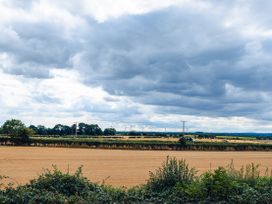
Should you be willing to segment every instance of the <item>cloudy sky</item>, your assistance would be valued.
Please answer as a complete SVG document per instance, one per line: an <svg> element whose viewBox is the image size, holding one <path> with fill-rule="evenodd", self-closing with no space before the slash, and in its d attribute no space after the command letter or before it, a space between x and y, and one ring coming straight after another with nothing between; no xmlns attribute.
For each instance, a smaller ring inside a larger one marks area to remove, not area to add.
<svg viewBox="0 0 272 204"><path fill-rule="evenodd" d="M180 130L182 120L188 121L188 131L238 132L272 132L272 1L234 0L223 1L207 0L203 1L191 0L73 0L0 0L0 123L11 118L17 118L28 124L40 124L51 126L57 123L70 124L76 121L91 123L98 123L101 127L113 126L119 130L129 129L148 130Z"/></svg>

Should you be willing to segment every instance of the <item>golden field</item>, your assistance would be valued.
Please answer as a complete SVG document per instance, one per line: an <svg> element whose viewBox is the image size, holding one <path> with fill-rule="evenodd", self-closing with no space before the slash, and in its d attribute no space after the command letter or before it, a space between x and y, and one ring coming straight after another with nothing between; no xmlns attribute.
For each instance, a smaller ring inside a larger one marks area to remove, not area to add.
<svg viewBox="0 0 272 204"><path fill-rule="evenodd" d="M57 165L62 171L75 171L76 168L83 165L83 174L92 181L99 182L104 182L116 186L126 186L128 187L144 183L148 177L149 172L159 167L168 155L180 159L184 158L191 166L199 170L199 173L221 166L226 166L233 159L234 163L237 168L252 162L261 165L260 169L263 172L268 168L272 169L272 152L229 152L175 151L151 151L129 150L114 150L92 149L66 148L27 147L10 147L0 146L0 175L10 176L9 180L4 182L13 181L16 185L25 183L41 174L44 168L52 168L52 165Z"/></svg>

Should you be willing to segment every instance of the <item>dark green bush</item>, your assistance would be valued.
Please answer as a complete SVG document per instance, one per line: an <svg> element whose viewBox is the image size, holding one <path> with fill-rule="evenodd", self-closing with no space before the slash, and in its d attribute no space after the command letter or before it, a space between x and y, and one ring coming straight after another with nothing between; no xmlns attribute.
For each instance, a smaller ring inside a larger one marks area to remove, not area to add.
<svg viewBox="0 0 272 204"><path fill-rule="evenodd" d="M38 178L31 181L29 182L31 183L26 186L27 187L42 191L46 191L56 193L56 192L66 196L83 196L87 195L89 191L94 191L96 187L96 185L95 184L91 184L86 178L82 176L82 167L78 168L76 172L73 175L69 174L69 172L65 173L62 172L54 166L54 167L53 171L47 170L44 171Z"/></svg>
<svg viewBox="0 0 272 204"><path fill-rule="evenodd" d="M236 185L235 181L231 178L227 172L223 167L220 167L213 172L214 173L209 172L205 173L202 178L201 180L201 184L200 189L201 187L201 193L203 198L207 198L211 200L228 200L228 195L230 195L236 188L235 184Z"/></svg>

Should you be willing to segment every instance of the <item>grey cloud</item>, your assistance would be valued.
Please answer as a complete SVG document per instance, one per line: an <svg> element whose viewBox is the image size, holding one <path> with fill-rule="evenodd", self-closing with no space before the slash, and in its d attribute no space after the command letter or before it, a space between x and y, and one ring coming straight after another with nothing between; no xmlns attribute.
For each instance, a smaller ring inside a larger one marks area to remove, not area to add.
<svg viewBox="0 0 272 204"><path fill-rule="evenodd" d="M19 64L15 64L14 66L5 68L4 69L5 72L8 73L15 75L22 75L26 77L27 78L38 78L40 79L49 78L50 76L48 67L47 67L32 63L23 63Z"/></svg>
<svg viewBox="0 0 272 204"><path fill-rule="evenodd" d="M41 93L40 94L36 94L33 98L35 100L39 103L47 104L50 103L56 104L61 102L59 98L47 95L48 94Z"/></svg>
<svg viewBox="0 0 272 204"><path fill-rule="evenodd" d="M12 8L13 7L19 7L24 9L28 9L31 8L32 4L36 1L34 0L23 1L21 0L10 0L6 2L5 1L5 5L6 5Z"/></svg>
<svg viewBox="0 0 272 204"><path fill-rule="evenodd" d="M22 75L29 77L42 78L49 78L49 70L53 68L67 68L71 67L70 59L77 53L81 43L74 41L74 36L66 37L65 29L64 25L58 25L47 22L21 22L18 18L18 22L12 22L9 28L3 28L5 34L0 39L0 52L8 54L13 61L13 64L5 68L4 71L11 74Z"/></svg>
<svg viewBox="0 0 272 204"><path fill-rule="evenodd" d="M262 62L271 52L271 47L266 40L257 39L261 44L257 54L248 46L254 39L245 37L237 28L223 26L224 14L220 15L216 12L195 11L173 8L168 9L143 15L127 16L97 24L90 35L89 43L80 59L83 66L74 67L86 76L86 82L95 85L100 85L111 94L131 96L137 102L153 105L176 107L175 111L169 111L175 113L178 108L180 113L219 116L240 116L245 115L259 118L264 112L264 105L271 104L267 99L260 97L255 93L262 91L267 94L271 93L270 79L272 62L268 60ZM244 90L239 95L228 92L226 87L227 83L238 89ZM259 62L256 66L251 61L253 56ZM255 111L260 112L259 116L254 115ZM241 96L241 100L236 99Z"/></svg>
<svg viewBox="0 0 272 204"><path fill-rule="evenodd" d="M89 98L85 97L80 97L77 102L73 107L67 110L68 111L74 112L74 110L77 110L78 112L87 113L99 118L102 121L109 121L117 123L122 122L122 123L132 121L136 122L137 121L137 117L141 117L141 113L136 106L133 106L129 104L124 104L116 106L112 106L108 103L100 102L101 103L96 102L92 102ZM115 101L110 101L106 101L111 103L114 102L118 103L118 101L114 100Z"/></svg>
<svg viewBox="0 0 272 204"><path fill-rule="evenodd" d="M271 104L271 87L272 45L271 37L247 36L241 31L249 25L260 26L260 30L269 30L271 26L270 3L266 6L250 1L242 4L238 1L209 1L213 6L209 9L195 9L174 7L141 15L128 15L108 20L103 23L98 23L93 19L78 12L77 15L85 22L85 26L70 31L69 36L65 35L65 25L54 24L53 22L24 22L19 20L11 23L10 27L0 39L0 51L8 54L14 60L14 66L6 68L4 71L14 74L30 77L44 78L49 77L49 70L54 67L66 69L71 67L81 73L84 83L94 86L100 86L110 94L128 96L135 102L155 106L156 112L196 115L219 116L242 116L266 119L271 117L271 113L266 111ZM78 109L104 114L109 113L126 116L139 114L135 109L127 110L112 110L92 104L83 105ZM234 9L241 11L240 25L224 26L225 19L230 18ZM105 98L109 103L114 102L114 98Z"/></svg>

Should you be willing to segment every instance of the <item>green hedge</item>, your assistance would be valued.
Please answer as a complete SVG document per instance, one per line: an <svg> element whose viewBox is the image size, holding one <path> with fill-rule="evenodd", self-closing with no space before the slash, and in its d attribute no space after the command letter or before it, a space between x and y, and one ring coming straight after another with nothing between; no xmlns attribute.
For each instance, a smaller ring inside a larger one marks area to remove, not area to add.
<svg viewBox="0 0 272 204"><path fill-rule="evenodd" d="M23 143L19 140L6 137L0 137L0 145L16 145L39 146L64 147L70 147L93 148L118 149L129 149L152 150L187 150L210 151L272 151L272 145L270 144L235 143L213 142L188 142L184 145L177 142L167 141L128 141L111 139L105 140L94 139L84 138L38 138L34 137L29 140L27 144Z"/></svg>

